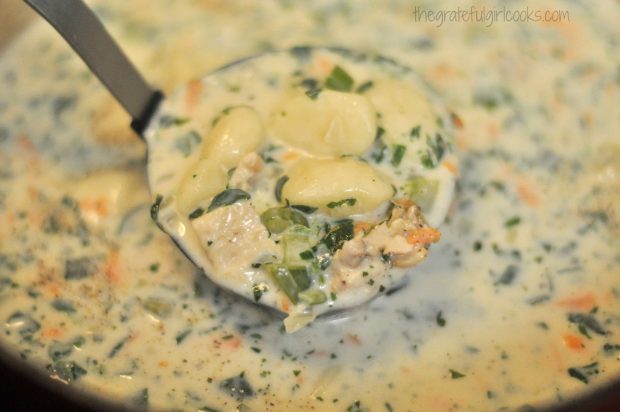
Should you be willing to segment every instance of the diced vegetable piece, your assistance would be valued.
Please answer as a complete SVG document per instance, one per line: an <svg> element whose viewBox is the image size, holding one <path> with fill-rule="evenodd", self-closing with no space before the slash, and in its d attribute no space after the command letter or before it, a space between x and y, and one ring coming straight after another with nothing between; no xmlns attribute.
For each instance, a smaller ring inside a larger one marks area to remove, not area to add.
<svg viewBox="0 0 620 412"><path fill-rule="evenodd" d="M316 305L324 303L327 301L327 297L323 291L315 289L309 289L299 293L299 298L301 301L310 305Z"/></svg>
<svg viewBox="0 0 620 412"><path fill-rule="evenodd" d="M281 239L281 243L283 247L284 262L288 264L303 264L303 259L301 259L300 255L303 251L307 251L311 246L309 234L298 230L290 230L284 234Z"/></svg>
<svg viewBox="0 0 620 412"><path fill-rule="evenodd" d="M333 90L347 92L351 91L354 81L352 77L342 68L339 66L335 66L332 70L330 74L327 78L325 82L325 88Z"/></svg>
<svg viewBox="0 0 620 412"><path fill-rule="evenodd" d="M298 161L288 172L289 180L282 190L282 197L293 204L301 204L318 208L323 212L336 217L342 217L371 211L392 197L393 191L392 186L372 167L366 163L355 159L346 158L342 159L306 159ZM328 207L338 205L344 199L355 199L355 201L346 201L337 207Z"/></svg>
<svg viewBox="0 0 620 412"><path fill-rule="evenodd" d="M296 304L298 301L299 288L292 274L285 266L277 264L265 264L263 266L276 284L282 290L292 303Z"/></svg>
<svg viewBox="0 0 620 412"><path fill-rule="evenodd" d="M293 225L300 225L308 227L308 222L306 218L302 213L287 207L274 207L267 210L261 214L260 219L263 224L271 233L278 234L282 232Z"/></svg>
<svg viewBox="0 0 620 412"><path fill-rule="evenodd" d="M438 191L439 183L437 180L433 180L422 177L414 177L414 178L406 182L404 187L404 191L407 196L408 197L416 202L416 203L424 212L428 212L432 207Z"/></svg>
<svg viewBox="0 0 620 412"><path fill-rule="evenodd" d="M288 269L291 274L297 285L299 290L302 291L307 289L311 286L311 281L308 274L307 268L304 266L289 266Z"/></svg>

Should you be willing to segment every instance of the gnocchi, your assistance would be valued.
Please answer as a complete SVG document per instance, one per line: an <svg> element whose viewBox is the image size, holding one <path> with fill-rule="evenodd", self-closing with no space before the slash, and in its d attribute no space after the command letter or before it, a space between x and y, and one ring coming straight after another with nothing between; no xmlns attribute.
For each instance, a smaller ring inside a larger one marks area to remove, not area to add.
<svg viewBox="0 0 620 412"><path fill-rule="evenodd" d="M184 177L177 195L180 210L188 214L202 201L208 200L225 188L228 177L228 171L237 166L243 156L253 151L261 144L264 137L264 130L261 119L255 111L247 107L241 106L225 111L215 124L209 133L200 153L201 157L197 164L190 168Z"/></svg>
<svg viewBox="0 0 620 412"><path fill-rule="evenodd" d="M323 156L359 155L365 152L371 145L374 139L376 130L376 113L369 100L364 95L328 90L323 90L313 97L309 97L306 93L297 93L283 103L281 107L276 110L271 125L274 137L282 142L303 150L312 155Z"/></svg>
<svg viewBox="0 0 620 412"><path fill-rule="evenodd" d="M374 210L393 196L393 189L386 179L368 164L358 160L346 159L307 159L299 161L288 173L289 179L283 189L282 198L293 204L301 204L316 207L322 212L334 217L342 217L354 214L366 213Z"/></svg>

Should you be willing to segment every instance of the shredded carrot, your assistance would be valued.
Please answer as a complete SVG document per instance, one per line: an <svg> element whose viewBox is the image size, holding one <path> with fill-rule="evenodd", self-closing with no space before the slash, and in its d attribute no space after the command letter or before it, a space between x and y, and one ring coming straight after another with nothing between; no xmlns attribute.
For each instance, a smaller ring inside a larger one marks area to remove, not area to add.
<svg viewBox="0 0 620 412"><path fill-rule="evenodd" d="M531 184L529 184L523 180L522 180L517 183L517 192L521 200L526 204L531 207L537 208L540 204L540 200L539 197L533 189Z"/></svg>
<svg viewBox="0 0 620 412"><path fill-rule="evenodd" d="M63 332L59 329L55 327L49 327L44 329L43 328L41 335L45 338L47 338L52 339L61 337L62 333Z"/></svg>
<svg viewBox="0 0 620 412"><path fill-rule="evenodd" d="M500 125L495 121L491 121L487 126L487 130L489 135L491 138L495 138L499 137L501 129Z"/></svg>
<svg viewBox="0 0 620 412"><path fill-rule="evenodd" d="M354 233L356 234L362 232L367 232L372 226L373 225L367 222L359 221L354 224Z"/></svg>
<svg viewBox="0 0 620 412"><path fill-rule="evenodd" d="M584 294L571 297L560 300L557 303L559 306L577 310L582 310L587 311L591 309L596 306L596 298L592 291Z"/></svg>
<svg viewBox="0 0 620 412"><path fill-rule="evenodd" d="M404 199L396 199L392 200L392 203L405 209L407 209L414 205L415 204L412 200L402 198Z"/></svg>
<svg viewBox="0 0 620 412"><path fill-rule="evenodd" d="M242 343L242 342L239 336L235 336L235 337L228 339L224 340L222 346L232 349L236 349L240 347Z"/></svg>
<svg viewBox="0 0 620 412"><path fill-rule="evenodd" d="M280 308L284 313L288 313L289 309L289 302L288 298L284 297L282 297L280 301Z"/></svg>
<svg viewBox="0 0 620 412"><path fill-rule="evenodd" d="M58 284L54 283L50 283L45 286L46 291L52 296L55 297L61 296L60 295L61 290Z"/></svg>
<svg viewBox="0 0 620 412"><path fill-rule="evenodd" d="M572 334L567 333L563 335L563 341L566 346L571 349L577 351L582 350L585 346L581 338L577 336Z"/></svg>
<svg viewBox="0 0 620 412"><path fill-rule="evenodd" d="M358 335L356 334L347 334L346 337L347 341L353 344L354 345L359 346L361 345L361 341Z"/></svg>
<svg viewBox="0 0 620 412"><path fill-rule="evenodd" d="M453 126L458 129L462 129L464 125L463 121L462 120L456 113L452 112L450 115Z"/></svg>
<svg viewBox="0 0 620 412"><path fill-rule="evenodd" d="M105 197L93 198L95 199L87 198L79 200L79 205L81 210L92 212L101 217L107 216L109 212L108 204Z"/></svg>
<svg viewBox="0 0 620 412"><path fill-rule="evenodd" d="M292 150L287 150L282 156L282 160L285 161L292 161L296 160L301 156L296 151Z"/></svg>
<svg viewBox="0 0 620 412"><path fill-rule="evenodd" d="M202 91L202 84L200 80L190 80L187 85L187 91L185 97L185 106L188 111L193 111L197 105L200 95Z"/></svg>
<svg viewBox="0 0 620 412"><path fill-rule="evenodd" d="M161 367L167 367L169 365L168 361L162 360L161 360L158 365Z"/></svg>
<svg viewBox="0 0 620 412"><path fill-rule="evenodd" d="M414 245L424 244L435 243L439 241L441 236L441 232L435 228L429 227L423 227L408 232L406 238L407 242Z"/></svg>
<svg viewBox="0 0 620 412"><path fill-rule="evenodd" d="M331 72L334 66L334 64L332 60L327 58L321 58L317 61L318 65L318 69L320 74L326 75Z"/></svg>
<svg viewBox="0 0 620 412"><path fill-rule="evenodd" d="M459 174L459 170L457 164L449 160L445 160L443 163L444 167L446 167L453 175L457 175Z"/></svg>
<svg viewBox="0 0 620 412"><path fill-rule="evenodd" d="M121 267L119 259L119 252L113 249L108 256L104 264L104 273L107 280L113 283L118 283L120 280L122 275L121 271Z"/></svg>

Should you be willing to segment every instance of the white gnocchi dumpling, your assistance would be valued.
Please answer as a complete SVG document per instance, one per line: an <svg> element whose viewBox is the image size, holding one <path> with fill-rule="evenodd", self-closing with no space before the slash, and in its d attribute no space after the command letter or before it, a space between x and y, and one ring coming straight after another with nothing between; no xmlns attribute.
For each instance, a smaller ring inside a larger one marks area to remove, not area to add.
<svg viewBox="0 0 620 412"><path fill-rule="evenodd" d="M221 165L209 158L201 160L188 171L183 180L177 194L178 200L177 200L179 209L186 214L192 212L202 200L209 199L224 189L227 182L227 174L221 170Z"/></svg>
<svg viewBox="0 0 620 412"><path fill-rule="evenodd" d="M434 133L436 126L436 116L427 97L419 90L410 84L395 80L382 79L374 82L373 86L365 94L370 100L377 111L381 116L381 123L385 130L385 139L387 143L396 144L402 144L408 141L411 130L418 125L426 132Z"/></svg>
<svg viewBox="0 0 620 412"><path fill-rule="evenodd" d="M228 180L228 171L236 166L244 155L254 151L261 145L264 138L264 127L258 114L250 108L241 106L231 109L220 118L209 133L202 147L200 160L188 170L177 193L179 209L185 213L190 213L201 202L211 198L225 188Z"/></svg>
<svg viewBox="0 0 620 412"><path fill-rule="evenodd" d="M240 106L230 109L225 113L219 119L209 133L205 142L202 148L201 158L205 159L208 158L218 161L226 170L236 166L244 155L255 150L262 144L264 136L264 128L262 120L255 110L245 106Z"/></svg>
<svg viewBox="0 0 620 412"><path fill-rule="evenodd" d="M369 212L374 210L393 196L393 188L379 172L366 163L358 160L344 158L346 159L304 159L297 162L287 173L289 178L282 190L282 198L287 200L292 204L300 204L318 208L323 212L335 217L341 217Z"/></svg>
<svg viewBox="0 0 620 412"><path fill-rule="evenodd" d="M326 156L338 156L346 154L357 155L364 153L372 144L376 133L376 113L370 101L364 95L328 90L322 90L315 97L310 97L305 93L298 93L284 102L279 109L275 110L272 120L271 129L275 137L285 143L306 151L311 155Z"/></svg>

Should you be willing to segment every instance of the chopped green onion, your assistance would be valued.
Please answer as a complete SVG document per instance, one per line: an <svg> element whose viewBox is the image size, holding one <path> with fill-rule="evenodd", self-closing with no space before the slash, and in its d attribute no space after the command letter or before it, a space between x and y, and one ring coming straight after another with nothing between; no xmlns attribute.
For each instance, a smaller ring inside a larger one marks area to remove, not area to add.
<svg viewBox="0 0 620 412"><path fill-rule="evenodd" d="M305 303L312 305L316 305L324 303L327 301L327 297L324 292L316 289L310 289L299 293L299 299Z"/></svg>
<svg viewBox="0 0 620 412"><path fill-rule="evenodd" d="M344 70L340 66L336 65L332 70L330 74L327 78L325 82L325 87L332 90L347 92L351 91L354 82L352 77Z"/></svg>
<svg viewBox="0 0 620 412"><path fill-rule="evenodd" d="M263 224L269 231L271 233L277 234L282 232L293 225L301 225L306 227L310 226L306 218L302 213L287 207L274 207L267 210L260 215L260 219Z"/></svg>

